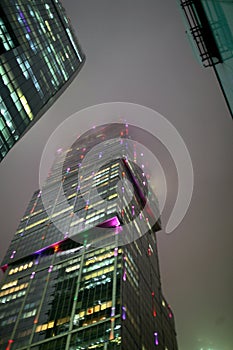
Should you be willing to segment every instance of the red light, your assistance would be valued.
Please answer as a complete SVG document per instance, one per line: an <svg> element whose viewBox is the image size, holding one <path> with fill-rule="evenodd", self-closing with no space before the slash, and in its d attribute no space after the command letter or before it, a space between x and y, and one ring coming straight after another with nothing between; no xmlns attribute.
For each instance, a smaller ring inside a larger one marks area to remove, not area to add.
<svg viewBox="0 0 233 350"><path fill-rule="evenodd" d="M1 270L2 270L4 274L6 270L7 270L8 266L7 264L6 264L2 266L1 265Z"/></svg>
<svg viewBox="0 0 233 350"><path fill-rule="evenodd" d="M54 248L54 252L57 252L59 249L59 245L55 245Z"/></svg>
<svg viewBox="0 0 233 350"><path fill-rule="evenodd" d="M6 349L6 350L10 350L11 346L11 345L13 342L14 341L10 339L9 341L8 339L8 345Z"/></svg>

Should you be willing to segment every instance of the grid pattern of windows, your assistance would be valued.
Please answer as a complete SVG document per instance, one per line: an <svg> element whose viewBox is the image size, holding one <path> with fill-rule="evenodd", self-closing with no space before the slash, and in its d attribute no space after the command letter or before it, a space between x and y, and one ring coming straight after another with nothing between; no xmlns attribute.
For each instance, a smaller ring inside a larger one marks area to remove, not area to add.
<svg viewBox="0 0 233 350"><path fill-rule="evenodd" d="M1 92L0 101L0 161L34 120L39 117L51 105L75 75L84 62L84 56L76 39L62 6L59 1L54 0L30 2L23 0L2 0L0 7L0 88Z"/></svg>
<svg viewBox="0 0 233 350"><path fill-rule="evenodd" d="M76 161L95 144L102 132L98 129L94 135L87 134L81 141L82 147L75 143L68 152L64 168L62 185L58 180L58 168L59 156L42 190L35 192L22 219L4 260L5 278L0 290L0 325L5 326L0 338L0 347L7 347L9 340L13 340L7 350L66 349L80 350L95 349L112 350L152 349L156 346L173 350L177 350L173 313L162 295L158 260L157 245L155 233L161 225L158 219L157 226L151 226L146 213L141 215L141 221L146 223L147 233L141 236L142 224L133 220L134 216L140 214L144 204L142 193L151 198L152 209L158 202L149 194L143 174L132 162L125 162L119 154L103 166L96 162L94 170L91 162L84 165L85 173L79 184L79 166ZM114 235L114 242L98 246L78 239L74 240L71 232L96 234L98 225L104 225L111 216L119 218L120 225L129 224L132 234L136 234L137 240L123 246L119 245L117 231L114 225L109 227ZM123 197L118 189L118 181L127 178L133 185L124 188ZM47 213L43 207L41 195L47 194L51 212ZM66 203L61 194L61 187L65 193ZM133 175L137 178L137 186L132 180ZM92 158L100 159L98 154L94 153ZM119 133L118 129L114 126L112 132ZM54 224L61 224L61 232ZM119 197L121 201L117 203L113 200Z"/></svg>

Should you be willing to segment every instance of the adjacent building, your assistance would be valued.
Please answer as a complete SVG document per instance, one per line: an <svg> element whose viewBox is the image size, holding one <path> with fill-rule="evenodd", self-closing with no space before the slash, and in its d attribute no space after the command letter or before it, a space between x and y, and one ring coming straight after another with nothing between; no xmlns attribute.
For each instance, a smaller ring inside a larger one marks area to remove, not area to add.
<svg viewBox="0 0 233 350"><path fill-rule="evenodd" d="M59 0L43 0L35 1L13 0L1 0L0 9L0 160L2 160L15 143L54 102L75 77L82 66L84 61L84 56L63 8Z"/></svg>
<svg viewBox="0 0 233 350"><path fill-rule="evenodd" d="M211 0L194 0L190 1L184 0L180 0L181 6L185 15L185 21L190 41L197 56L203 65L207 67L211 66L214 71L232 117L233 117L233 20L233 1Z"/></svg>
<svg viewBox="0 0 233 350"><path fill-rule="evenodd" d="M129 148L130 126L126 124L112 124L92 129L83 135L65 152L58 150L56 160L42 189L34 193L2 263L4 278L0 287L0 348L10 350L79 350L84 349L113 350L150 350L155 349L178 350L177 345L173 313L162 292L159 265L156 233L161 227L158 202L150 187L146 170L136 164L137 150Z"/></svg>

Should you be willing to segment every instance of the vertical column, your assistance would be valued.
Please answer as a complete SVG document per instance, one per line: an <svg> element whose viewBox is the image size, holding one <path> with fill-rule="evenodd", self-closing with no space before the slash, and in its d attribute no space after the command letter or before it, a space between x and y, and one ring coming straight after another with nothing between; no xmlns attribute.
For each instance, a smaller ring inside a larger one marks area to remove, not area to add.
<svg viewBox="0 0 233 350"><path fill-rule="evenodd" d="M71 332L73 328L73 321L76 310L77 304L78 296L82 274L86 249L86 242L85 242L80 264L79 274L78 276L76 289L74 297L72 310L70 318L69 331L67 338L65 350L69 350L70 346L71 334Z"/></svg>

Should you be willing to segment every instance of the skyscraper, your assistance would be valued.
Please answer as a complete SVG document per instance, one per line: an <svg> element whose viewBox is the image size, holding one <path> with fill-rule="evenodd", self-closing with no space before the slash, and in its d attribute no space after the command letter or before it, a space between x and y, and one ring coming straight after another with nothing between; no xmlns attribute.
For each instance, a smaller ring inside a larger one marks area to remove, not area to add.
<svg viewBox="0 0 233 350"><path fill-rule="evenodd" d="M62 350L101 349L144 350L159 349L176 350L177 346L173 312L163 296L161 286L157 246L156 233L161 227L157 200L150 187L144 166L140 168L135 162L136 150L130 147L130 126L121 124L110 124L90 130L82 136L65 152L58 150L56 159L42 190L35 192L2 263L5 276L0 288L0 325L2 330L0 348L10 350L47 350L51 349Z"/></svg>
<svg viewBox="0 0 233 350"><path fill-rule="evenodd" d="M0 114L0 161L5 156L15 143L54 102L76 76L84 61L84 57L64 10L59 0L43 0L35 1L11 0L2 0L0 6Z"/></svg>
<svg viewBox="0 0 233 350"><path fill-rule="evenodd" d="M206 67L213 66L214 71L232 117L233 117L233 90L232 86L233 74L233 25L232 21L233 13L233 1L209 0L194 0L192 1L180 0L181 6L185 15L187 30L191 43L201 62Z"/></svg>

